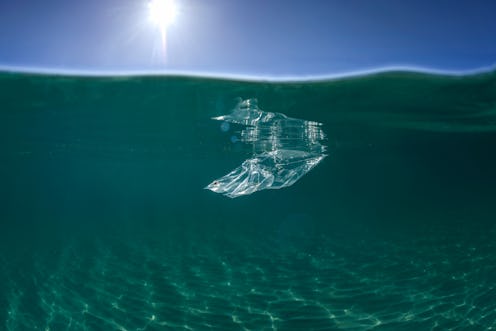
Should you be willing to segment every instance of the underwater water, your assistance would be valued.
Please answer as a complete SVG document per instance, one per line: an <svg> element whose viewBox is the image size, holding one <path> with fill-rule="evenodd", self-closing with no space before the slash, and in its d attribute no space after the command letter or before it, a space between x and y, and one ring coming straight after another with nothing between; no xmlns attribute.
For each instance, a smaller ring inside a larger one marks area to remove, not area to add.
<svg viewBox="0 0 496 331"><path fill-rule="evenodd" d="M6 73L0 75L0 329L11 330L488 330L496 327L496 71L469 76L447 76L408 72L389 72L317 82L256 82L194 77L86 77ZM253 156L253 147L240 139L242 128L211 118L229 114L240 100L257 99L261 110L322 124L327 156L291 186L230 198L203 188L228 173Z"/></svg>

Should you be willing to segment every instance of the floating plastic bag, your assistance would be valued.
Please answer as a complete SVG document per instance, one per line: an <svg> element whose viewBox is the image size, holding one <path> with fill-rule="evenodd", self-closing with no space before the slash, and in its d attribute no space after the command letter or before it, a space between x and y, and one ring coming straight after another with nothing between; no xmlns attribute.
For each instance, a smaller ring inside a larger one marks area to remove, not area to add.
<svg viewBox="0 0 496 331"><path fill-rule="evenodd" d="M262 112L258 107L255 99L249 99L240 102L231 114L212 118L227 123L235 123L245 126L240 135L240 141L252 145L254 153L252 158L245 160L240 166L224 176L214 181L205 188L232 198L253 193L265 189L278 189L292 185L319 163L326 157L325 151L327 147L319 143L327 139L320 123L291 118L281 113Z"/></svg>

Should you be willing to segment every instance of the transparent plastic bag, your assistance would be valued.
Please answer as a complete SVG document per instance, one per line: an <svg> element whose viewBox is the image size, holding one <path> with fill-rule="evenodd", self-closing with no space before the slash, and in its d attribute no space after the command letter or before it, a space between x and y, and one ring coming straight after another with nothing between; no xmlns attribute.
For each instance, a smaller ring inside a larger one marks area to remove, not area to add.
<svg viewBox="0 0 496 331"><path fill-rule="evenodd" d="M326 147L320 143L326 139L320 123L291 118L279 113L265 112L259 109L255 99L249 99L240 102L231 114L212 118L214 119L245 126L240 135L240 141L252 145L254 153L252 157L244 161L240 166L224 176L212 182L205 188L232 198L253 193L265 189L278 189L292 185L312 169L326 157Z"/></svg>

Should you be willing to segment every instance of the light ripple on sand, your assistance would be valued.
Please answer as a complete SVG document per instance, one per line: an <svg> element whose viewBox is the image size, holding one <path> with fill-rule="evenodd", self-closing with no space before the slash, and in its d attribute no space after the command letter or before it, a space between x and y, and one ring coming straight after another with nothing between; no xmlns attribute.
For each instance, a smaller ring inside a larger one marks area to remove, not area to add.
<svg viewBox="0 0 496 331"><path fill-rule="evenodd" d="M367 249L357 249L364 245L329 237L307 238L316 243L312 252L304 253L300 248L301 238L292 248L288 239L285 246L274 243L261 249L256 243L231 242L232 251L211 245L203 250L175 253L143 245L112 247L99 243L94 255L85 256L83 247L67 247L59 254L59 262L55 268L47 267L42 254L38 254L32 275L23 274L8 278L6 330L161 330L165 329L192 330L303 330L374 330L423 329L428 330L489 329L496 326L496 283L488 275L494 274L496 262L494 247L489 235L476 248L467 242L457 242L456 238L445 238L435 244L425 241L399 243L395 241L366 242ZM8 274L4 267L2 273Z"/></svg>

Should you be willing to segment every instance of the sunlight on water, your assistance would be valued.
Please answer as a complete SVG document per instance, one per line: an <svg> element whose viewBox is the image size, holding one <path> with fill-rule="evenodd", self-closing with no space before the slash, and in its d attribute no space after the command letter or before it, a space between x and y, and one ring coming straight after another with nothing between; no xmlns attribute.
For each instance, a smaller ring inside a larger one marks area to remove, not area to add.
<svg viewBox="0 0 496 331"><path fill-rule="evenodd" d="M60 253L54 270L44 267L46 257L38 257L32 275L20 274L21 284L15 279L9 279L10 286L6 326L8 330L36 329L47 330L89 330L102 329L135 330L168 328L190 330L219 329L275 330L302 329L327 330L331 329L350 330L393 330L409 328L454 330L461 328L490 328L496 321L496 305L492 298L496 293L495 283L482 281L486 274L494 272L495 259L492 233L484 237L482 245L476 247L461 237L439 237L402 243L392 241L347 243L336 237L305 238L294 242L244 242L217 243L201 249L179 254L154 249L145 245L110 247L104 243L99 243L91 256L83 253L89 247L67 247ZM319 241L317 246L311 245L311 241Z"/></svg>

